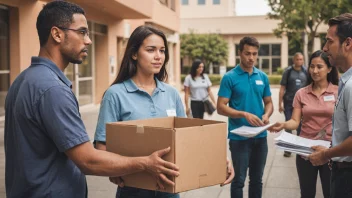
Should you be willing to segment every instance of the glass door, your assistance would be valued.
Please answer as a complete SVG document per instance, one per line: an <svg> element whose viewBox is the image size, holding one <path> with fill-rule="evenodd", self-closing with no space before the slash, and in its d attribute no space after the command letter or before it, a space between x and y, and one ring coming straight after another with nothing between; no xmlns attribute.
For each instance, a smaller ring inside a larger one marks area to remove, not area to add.
<svg viewBox="0 0 352 198"><path fill-rule="evenodd" d="M4 116L5 114L4 105L5 107L5 100L10 84L10 73L9 52L9 15L8 8L4 6L0 5L0 117Z"/></svg>
<svg viewBox="0 0 352 198"><path fill-rule="evenodd" d="M65 74L67 77L72 83L72 89L77 98L78 101L80 106L92 104L94 101L93 96L94 98L94 65L93 67L94 59L94 42L91 43L93 44L89 46L88 51L88 57L81 63L83 64L74 64L70 63L68 67L65 70Z"/></svg>
<svg viewBox="0 0 352 198"><path fill-rule="evenodd" d="M94 54L93 49L94 42L91 43L93 44L89 46L88 52L89 56L84 60L82 64L75 64L76 78L76 94L78 95L78 99L80 106L84 105L91 104L95 101L93 100L94 86L94 77L93 66ZM93 36L92 41L94 37L95 36Z"/></svg>

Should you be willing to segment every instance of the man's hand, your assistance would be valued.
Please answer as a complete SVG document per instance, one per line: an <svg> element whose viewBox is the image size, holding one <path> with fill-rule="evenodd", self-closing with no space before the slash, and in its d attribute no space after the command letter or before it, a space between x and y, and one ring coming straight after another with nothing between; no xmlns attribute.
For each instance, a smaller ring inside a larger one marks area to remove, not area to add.
<svg viewBox="0 0 352 198"><path fill-rule="evenodd" d="M258 127L260 126L264 126L264 124L256 115L246 112L245 113L245 118L248 122L250 125Z"/></svg>
<svg viewBox="0 0 352 198"><path fill-rule="evenodd" d="M173 176L179 176L179 168L174 164L170 162L164 161L161 157L170 152L170 147L168 147L168 148L157 151L147 157L146 168L146 170L156 178L158 186L161 189L165 189L164 185L162 184L166 183L165 184L174 186L175 184L173 181L166 177L166 175Z"/></svg>
<svg viewBox="0 0 352 198"><path fill-rule="evenodd" d="M280 104L279 105L279 111L280 113L284 112L284 108L282 103Z"/></svg>
<svg viewBox="0 0 352 198"><path fill-rule="evenodd" d="M110 182L111 182L119 186L120 187L124 187L124 182L122 178L120 177L109 177Z"/></svg>
<svg viewBox="0 0 352 198"><path fill-rule="evenodd" d="M235 175L234 169L230 160L228 158L227 161L227 179L221 184L220 185L221 187L230 183L231 183Z"/></svg>
<svg viewBox="0 0 352 198"><path fill-rule="evenodd" d="M269 116L265 114L262 116L262 121L264 124L268 124L269 122Z"/></svg>
<svg viewBox="0 0 352 198"><path fill-rule="evenodd" d="M325 164L329 161L329 159L326 155L326 150L327 152L328 148L321 146L312 146L314 147L310 147L315 151L310 155L308 157L311 163L315 166L317 166Z"/></svg>
<svg viewBox="0 0 352 198"><path fill-rule="evenodd" d="M269 128L267 129L271 132L276 132L274 133L280 132L283 128L284 130L284 123L276 122L278 123L276 123L272 126Z"/></svg>

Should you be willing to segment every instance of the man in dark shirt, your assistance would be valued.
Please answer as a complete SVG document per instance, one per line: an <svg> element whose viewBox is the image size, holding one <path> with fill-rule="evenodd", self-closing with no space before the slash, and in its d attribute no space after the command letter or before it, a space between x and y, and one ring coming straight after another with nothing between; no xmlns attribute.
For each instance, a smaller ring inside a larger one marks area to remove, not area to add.
<svg viewBox="0 0 352 198"><path fill-rule="evenodd" d="M284 112L286 122L292 118L293 107L292 105L295 94L301 88L306 86L308 81L308 75L305 67L303 66L304 60L303 53L297 52L293 58L293 65L288 67L284 72L280 83L281 85L279 93L279 111L280 113ZM285 151L283 156L287 157L292 156L290 152ZM300 131L300 125L297 130L298 135ZM292 133L292 131L288 131L286 132Z"/></svg>
<svg viewBox="0 0 352 198"><path fill-rule="evenodd" d="M160 158L168 152L170 148L158 151L149 156L132 158L120 156L106 151L96 150L90 142L79 113L78 103L71 89L71 83L66 77L63 72L69 63L80 64L88 54L87 47L91 44L87 22L82 8L74 4L62 1L54 1L44 6L37 19L37 28L41 47L38 57L33 57L31 65L18 76L9 89L5 104L5 156L6 160L5 179L7 197L23 197L30 198L45 197L72 198L87 197L87 187L85 174L116 177L141 171L147 171L164 183L174 185L165 175L178 176L177 166Z"/></svg>

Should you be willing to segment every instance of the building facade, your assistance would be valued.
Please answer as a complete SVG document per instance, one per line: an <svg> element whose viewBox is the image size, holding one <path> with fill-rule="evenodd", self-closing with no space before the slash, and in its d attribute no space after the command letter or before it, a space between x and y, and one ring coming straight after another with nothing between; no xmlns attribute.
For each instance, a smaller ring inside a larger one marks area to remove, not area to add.
<svg viewBox="0 0 352 198"><path fill-rule="evenodd" d="M228 42L229 53L226 65L229 66L234 66L239 63L238 47L241 39L245 36L253 36L257 38L260 44L259 54L257 62L257 67L269 74L275 73L278 68L284 68L291 64L292 64L292 57L295 52L289 49L288 37L283 34L281 38L277 38L273 33L273 29L275 29L280 21L268 19L268 16L236 16L235 8L236 4L235 0L181 0L181 9L180 14L181 22L181 26L180 30L181 34L186 34L192 31L195 33L201 34L214 33L219 34ZM316 38L313 49L321 49L321 43L320 38ZM326 34L327 26L320 26L318 32ZM187 60L182 64L186 65L190 65L190 60Z"/></svg>
<svg viewBox="0 0 352 198"><path fill-rule="evenodd" d="M128 39L133 30L137 27L144 24L152 26L161 30L166 34L170 51L170 58L167 68L169 76L168 83L178 88L180 87L180 59L179 24L180 4L179 0L101 0L97 1L79 0L70 0L85 9L89 27L92 44L89 48L89 56L82 64L78 65L70 64L65 72L67 76L73 83L73 90L81 106L90 105L99 103L104 92L116 77ZM50 0L0 0L0 119L4 114L4 103L8 88L20 72L27 68L30 64L31 57L38 55L40 46L36 28L36 20L39 13L42 8Z"/></svg>

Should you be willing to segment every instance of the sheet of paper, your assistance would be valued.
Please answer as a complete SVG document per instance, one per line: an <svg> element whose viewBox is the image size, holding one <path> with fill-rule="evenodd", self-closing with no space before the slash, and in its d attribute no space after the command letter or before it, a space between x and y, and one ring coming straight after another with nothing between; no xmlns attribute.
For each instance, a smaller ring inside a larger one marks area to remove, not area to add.
<svg viewBox="0 0 352 198"><path fill-rule="evenodd" d="M229 132L245 137L253 137L264 131L274 125L276 123L271 123L273 124L268 124L264 126L260 127L256 127L244 126L238 128L231 131Z"/></svg>
<svg viewBox="0 0 352 198"><path fill-rule="evenodd" d="M314 152L311 148L312 146L316 146L320 145L321 146L327 147L331 146L329 141L319 140L313 140L301 137L285 132L281 132L280 136L276 138L275 139L275 145L280 149L294 153L304 156L307 156Z"/></svg>
<svg viewBox="0 0 352 198"><path fill-rule="evenodd" d="M281 132L281 134L279 137L275 138L275 141L285 142L286 143L299 146L305 147L309 148L313 146L318 146L318 145L326 147L328 147L330 146L330 142L329 141L319 140L313 140L301 137L285 132Z"/></svg>

